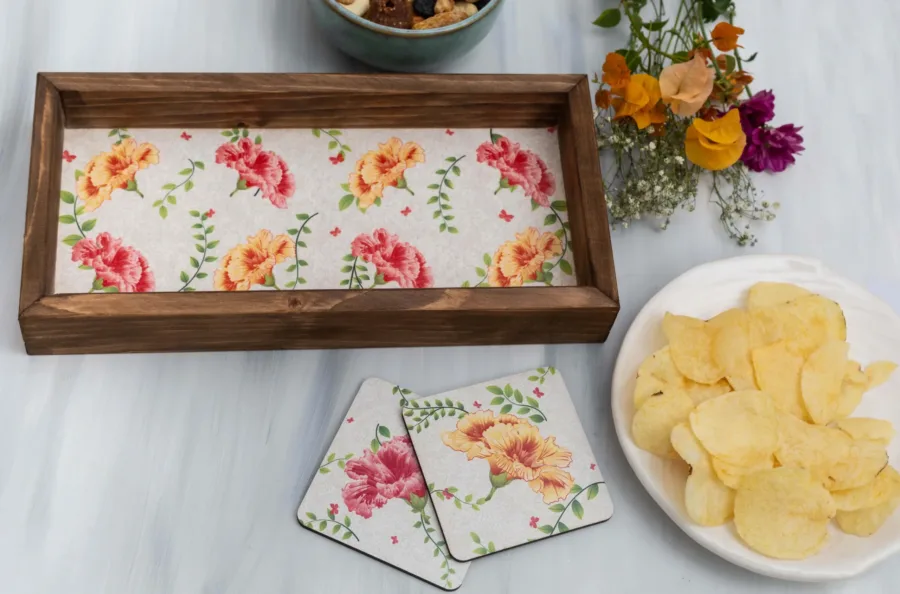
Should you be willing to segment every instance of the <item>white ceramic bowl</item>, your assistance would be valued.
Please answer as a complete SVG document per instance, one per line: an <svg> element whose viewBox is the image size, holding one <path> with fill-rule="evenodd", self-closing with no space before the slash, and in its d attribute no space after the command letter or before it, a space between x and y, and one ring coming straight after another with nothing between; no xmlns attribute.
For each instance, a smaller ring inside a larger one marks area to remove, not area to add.
<svg viewBox="0 0 900 594"><path fill-rule="evenodd" d="M673 281L650 300L635 319L626 336L617 360L612 383L612 411L617 434L627 459L644 487L667 514L685 533L705 548L726 560L757 573L781 579L813 582L842 579L857 575L900 550L900 513L895 513L876 534L868 538L860 538L842 533L832 522L829 541L818 555L797 562L771 559L751 550L738 537L732 522L713 528L699 526L687 517L684 506L685 465L659 458L638 448L631 437L631 424L634 411L632 396L637 368L644 358L665 344L661 323L665 311L707 319L726 309L744 304L747 289L757 281L773 281L794 283L834 300L842 306L847 320L850 356L864 365L884 358L900 363L900 318L883 302L859 286L831 272L816 260L790 256L748 256L714 262L694 268ZM900 376L898 372L885 384L867 394L854 415L887 419L900 428ZM887 450L892 461L900 460L900 441L895 440Z"/></svg>

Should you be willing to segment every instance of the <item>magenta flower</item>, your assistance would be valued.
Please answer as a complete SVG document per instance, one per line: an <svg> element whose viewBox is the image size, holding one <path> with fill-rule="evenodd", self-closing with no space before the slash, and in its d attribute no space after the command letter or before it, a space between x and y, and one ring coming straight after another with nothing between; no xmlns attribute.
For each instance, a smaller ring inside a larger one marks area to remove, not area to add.
<svg viewBox="0 0 900 594"><path fill-rule="evenodd" d="M749 99L740 104L738 108L741 118L742 128L746 135L750 136L753 130L762 126L774 119L775 97L772 91L765 90L756 93Z"/></svg>
<svg viewBox="0 0 900 594"><path fill-rule="evenodd" d="M786 124L777 128L761 127L754 130L747 136L747 144L741 158L742 162L750 169L757 172L769 171L774 172L781 172L796 161L794 155L804 150L802 145L803 139L799 132L802 128L797 127L792 124Z"/></svg>

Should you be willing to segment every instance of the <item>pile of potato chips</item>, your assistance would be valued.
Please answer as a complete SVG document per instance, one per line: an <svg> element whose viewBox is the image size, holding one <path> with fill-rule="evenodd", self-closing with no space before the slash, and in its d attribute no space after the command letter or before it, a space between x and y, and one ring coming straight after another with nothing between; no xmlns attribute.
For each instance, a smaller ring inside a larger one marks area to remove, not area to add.
<svg viewBox="0 0 900 594"><path fill-rule="evenodd" d="M647 358L639 368L634 397L633 438L638 446L659 456L683 460L692 468L684 490L687 514L700 525L715 527L733 518L739 535L754 550L777 559L801 559L817 553L828 539L828 523L833 517L842 531L859 536L872 536L900 504L900 473L889 466L886 447L895 434L890 421L850 417L867 391L887 380L897 365L880 361L863 368L849 357L844 314L838 304L795 285L776 283L759 283L750 288L746 309L730 309L707 321L667 313L662 325L669 345Z"/></svg>

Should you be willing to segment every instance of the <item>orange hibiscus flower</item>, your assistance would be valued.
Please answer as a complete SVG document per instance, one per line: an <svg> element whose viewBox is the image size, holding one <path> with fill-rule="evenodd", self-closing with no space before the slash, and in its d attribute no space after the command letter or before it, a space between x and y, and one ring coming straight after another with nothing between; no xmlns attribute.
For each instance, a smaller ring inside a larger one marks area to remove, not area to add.
<svg viewBox="0 0 900 594"><path fill-rule="evenodd" d="M646 128L651 124L661 124L665 122L665 107L660 101L661 97L660 82L655 78L646 74L637 74L632 76L627 86L623 89L616 89L617 98L612 101L616 111L614 119L620 119L626 117L631 117L640 129Z"/></svg>
<svg viewBox="0 0 900 594"><path fill-rule="evenodd" d="M738 37L746 31L742 28L733 26L732 24L723 21L717 24L711 32L711 39L716 48L724 52L732 51L739 47L738 43Z"/></svg>
<svg viewBox="0 0 900 594"><path fill-rule="evenodd" d="M85 175L78 180L78 195L85 203L85 210L90 212L95 210L111 197L112 191L116 189L126 189L130 182L134 182L137 172L159 162L159 150L149 142L138 145L133 138L128 138L113 146L110 152L106 152L96 156L87 164L84 171Z"/></svg>
<svg viewBox="0 0 900 594"><path fill-rule="evenodd" d="M465 453L470 461L476 458L485 458L491 455L483 439L485 431L499 424L514 425L527 422L513 415L501 415L495 418L493 411L488 410L474 413L467 415L458 421L456 430L451 432L445 432L442 436L443 443L454 450Z"/></svg>
<svg viewBox="0 0 900 594"><path fill-rule="evenodd" d="M562 253L562 245L560 239L552 233L548 232L542 233L535 227L530 227L523 232L516 234L516 239L501 246L494 255L488 275L489 286L498 287L521 286L528 280L534 280L545 262Z"/></svg>
<svg viewBox="0 0 900 594"><path fill-rule="evenodd" d="M572 455L570 451L557 445L553 436L543 440L537 427L528 422L513 415L501 415L496 418L491 410L468 414L457 422L457 430L443 433L442 438L444 444L456 451L465 453L470 461L477 458L488 460L492 477L492 492L515 480L525 480L532 490L542 495L545 504L549 504L567 498L574 481L573 475L561 469L568 467L572 461Z"/></svg>
<svg viewBox="0 0 900 594"><path fill-rule="evenodd" d="M624 57L618 53L612 52L607 55L603 67L603 72L602 81L614 89L626 87L631 79L631 72Z"/></svg>
<svg viewBox="0 0 900 594"><path fill-rule="evenodd" d="M379 145L377 150L367 152L356 164L356 171L350 176L349 185L351 194L357 198L359 208L365 210L382 197L385 189L389 187L408 189L404 175L407 169L414 167L418 163L425 163L425 151L419 144L412 142L403 143L400 139L394 137Z"/></svg>
<svg viewBox="0 0 900 594"><path fill-rule="evenodd" d="M249 291L253 285L265 285L267 277L271 275L275 265L295 256L295 247L292 239L286 235L273 236L269 230L261 230L254 236L248 237L248 242L234 247L224 256L214 278L214 286L216 290L231 291Z"/></svg>

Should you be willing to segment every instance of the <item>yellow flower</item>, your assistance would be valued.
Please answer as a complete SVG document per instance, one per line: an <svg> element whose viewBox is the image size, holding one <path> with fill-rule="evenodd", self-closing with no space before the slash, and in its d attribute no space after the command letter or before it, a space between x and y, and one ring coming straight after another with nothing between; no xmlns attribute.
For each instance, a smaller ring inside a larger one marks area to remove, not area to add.
<svg viewBox="0 0 900 594"><path fill-rule="evenodd" d="M673 113L679 116L685 117L694 115L703 105L709 97L713 89L714 77L713 70L706 66L706 60L701 55L696 55L693 59L684 63L670 65L661 72L659 81L661 94L663 102L669 105Z"/></svg>
<svg viewBox="0 0 900 594"><path fill-rule="evenodd" d="M468 460L485 459L489 462L491 476L505 475L506 483L516 480L525 480L533 491L542 495L544 503L549 504L566 499L574 482L572 475L562 469L568 467L572 461L572 453L556 444L554 436L543 440L538 429L528 421L512 415L501 415L496 418L491 410L468 414L457 422L457 430L442 434L444 444L457 451L466 453Z"/></svg>
<svg viewBox="0 0 900 594"><path fill-rule="evenodd" d="M617 97L613 102L616 112L614 119L629 117L633 118L639 129L643 129L652 124L662 124L665 120L664 107L659 104L661 95L659 82L652 76L645 74L636 74L631 76L626 88L616 90Z"/></svg>
<svg viewBox="0 0 900 594"><path fill-rule="evenodd" d="M746 144L746 136L741 128L740 117L737 109L733 109L721 118L711 121L706 121L695 117L686 134L685 143L686 157L695 164L706 169L714 171L725 169L736 163L741 156Z"/></svg>
<svg viewBox="0 0 900 594"><path fill-rule="evenodd" d="M113 146L110 152L106 152L96 156L85 167L85 175L78 180L78 195L85 204L85 210L89 212L97 209L106 201L110 199L113 190L127 188L129 182L134 181L137 172L159 162L159 150L149 142L138 145L133 138L128 138Z"/></svg>
<svg viewBox="0 0 900 594"><path fill-rule="evenodd" d="M488 275L489 286L498 287L521 286L527 281L535 279L546 261L562 253L562 245L560 239L552 233L548 232L542 234L536 227L530 227L523 232L516 234L516 239L502 245L494 255Z"/></svg>
<svg viewBox="0 0 900 594"><path fill-rule="evenodd" d="M377 150L369 151L357 162L355 171L349 178L350 193L358 199L358 207L364 211L383 196L384 190L389 187L405 187L405 170L425 161L425 153L423 148L415 142L402 143L400 139L392 137L385 143L379 144Z"/></svg>
<svg viewBox="0 0 900 594"><path fill-rule="evenodd" d="M536 427L527 422L518 425L499 424L486 430L483 437L485 442L491 453L489 460L492 475L506 474L508 480L525 480L533 491L542 495L545 504L551 504L567 497L574 482L572 475L560 469L570 466L572 459L571 452L557 445L554 436L544 440Z"/></svg>
<svg viewBox="0 0 900 594"><path fill-rule="evenodd" d="M237 246L228 252L222 259L220 268L215 273L214 284L215 290L228 291L246 291L251 289L253 285L264 285L267 276L271 275L275 265L295 256L295 247L292 239L286 235L273 236L269 230L261 230L254 236L248 237L248 242Z"/></svg>
<svg viewBox="0 0 900 594"><path fill-rule="evenodd" d="M626 87L631 77L631 73L624 57L617 53L613 52L608 54L604 63L602 81L607 84L613 89Z"/></svg>
<svg viewBox="0 0 900 594"><path fill-rule="evenodd" d="M451 432L445 432L442 436L443 443L455 451L465 453L470 461L476 458L485 458L491 455L483 438L485 431L499 424L506 424L513 425L527 422L513 415L501 415L495 418L493 411L488 410L469 414L458 421L456 430Z"/></svg>

